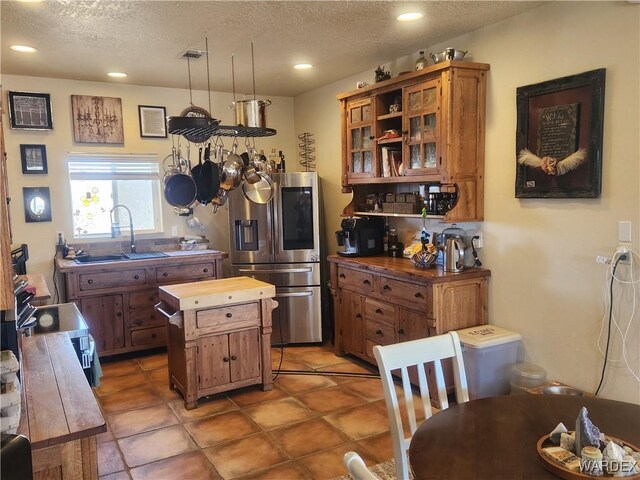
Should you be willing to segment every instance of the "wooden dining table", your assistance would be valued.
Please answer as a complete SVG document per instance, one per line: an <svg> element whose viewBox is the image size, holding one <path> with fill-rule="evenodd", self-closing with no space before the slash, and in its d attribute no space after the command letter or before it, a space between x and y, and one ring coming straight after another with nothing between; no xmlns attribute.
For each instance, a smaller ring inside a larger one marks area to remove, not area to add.
<svg viewBox="0 0 640 480"><path fill-rule="evenodd" d="M587 407L589 419L605 434L640 447L640 405L587 396L554 395L544 394L522 394L518 395L484 398L453 406L435 414L418 428L412 438L409 450L410 465L416 479L485 479L489 480L542 479L554 479L558 478L546 469L537 452L537 442L543 436L548 434L561 422L570 430L574 430L576 418L582 406Z"/></svg>

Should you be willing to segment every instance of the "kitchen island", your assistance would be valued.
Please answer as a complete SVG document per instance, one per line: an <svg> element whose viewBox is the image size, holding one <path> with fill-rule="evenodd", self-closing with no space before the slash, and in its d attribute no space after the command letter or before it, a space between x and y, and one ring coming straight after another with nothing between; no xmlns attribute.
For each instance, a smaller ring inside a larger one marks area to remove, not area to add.
<svg viewBox="0 0 640 480"><path fill-rule="evenodd" d="M210 250L193 251L167 251L165 257L133 260L125 259L80 264L68 259L56 259L56 268L64 276L65 301L76 303L86 321L95 340L99 355L105 356L166 346L166 328L164 319L153 309L158 300L158 286L222 278L222 260L228 256L225 252Z"/></svg>

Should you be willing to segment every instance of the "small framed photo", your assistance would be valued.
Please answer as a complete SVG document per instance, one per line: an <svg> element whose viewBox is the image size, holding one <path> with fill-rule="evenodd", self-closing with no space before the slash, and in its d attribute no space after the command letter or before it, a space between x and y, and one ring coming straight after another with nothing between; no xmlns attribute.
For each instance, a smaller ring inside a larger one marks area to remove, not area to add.
<svg viewBox="0 0 640 480"><path fill-rule="evenodd" d="M24 187L23 192L25 216L25 220L27 223L36 222L46 222L52 220L51 211L50 193L48 187Z"/></svg>
<svg viewBox="0 0 640 480"><path fill-rule="evenodd" d="M53 130L50 95L45 93L14 92L8 91L8 98L10 125L12 129Z"/></svg>
<svg viewBox="0 0 640 480"><path fill-rule="evenodd" d="M166 113L166 108L161 106L154 106L138 105L139 115L140 136L144 138L167 138Z"/></svg>
<svg viewBox="0 0 640 480"><path fill-rule="evenodd" d="M48 174L46 154L46 145L27 145L22 144L20 145L22 168L22 174Z"/></svg>

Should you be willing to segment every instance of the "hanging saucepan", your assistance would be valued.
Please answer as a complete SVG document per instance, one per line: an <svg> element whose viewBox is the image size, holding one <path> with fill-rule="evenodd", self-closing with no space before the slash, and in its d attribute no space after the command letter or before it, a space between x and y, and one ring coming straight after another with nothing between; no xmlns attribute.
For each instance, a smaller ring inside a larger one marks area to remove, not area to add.
<svg viewBox="0 0 640 480"><path fill-rule="evenodd" d="M249 200L258 204L266 204L273 198L274 190L273 182L270 176L262 172L257 172L261 179L257 182L253 184L245 182L241 185L245 196Z"/></svg>
<svg viewBox="0 0 640 480"><path fill-rule="evenodd" d="M240 185L242 177L242 172L244 165L241 157L236 153L237 143L235 140L232 149L228 154L221 168L220 175L220 188L227 190L232 190L236 188Z"/></svg>
<svg viewBox="0 0 640 480"><path fill-rule="evenodd" d="M271 100L260 100L252 99L250 100L241 100L235 101L233 105L229 108L234 108L235 111L236 125L240 126L251 127L266 128L266 107L272 104Z"/></svg>
<svg viewBox="0 0 640 480"><path fill-rule="evenodd" d="M228 198L228 191L221 188L213 198L211 202L213 206L213 213L216 213L219 207L223 206L226 202Z"/></svg>
<svg viewBox="0 0 640 480"><path fill-rule="evenodd" d="M174 172L168 172L164 178L164 194L165 198L170 205L176 207L187 207L195 201L197 189L195 182L189 174L181 172L179 164L177 159L179 155L173 147L174 164L175 168Z"/></svg>

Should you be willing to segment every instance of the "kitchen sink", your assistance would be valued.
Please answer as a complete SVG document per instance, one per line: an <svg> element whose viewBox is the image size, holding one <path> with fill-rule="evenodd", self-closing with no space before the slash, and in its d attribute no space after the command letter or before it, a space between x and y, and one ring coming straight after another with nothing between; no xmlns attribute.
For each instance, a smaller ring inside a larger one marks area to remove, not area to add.
<svg viewBox="0 0 640 480"><path fill-rule="evenodd" d="M77 257L73 260L77 263L82 264L91 263L106 262L130 260L123 254L112 254L110 255L85 255Z"/></svg>

